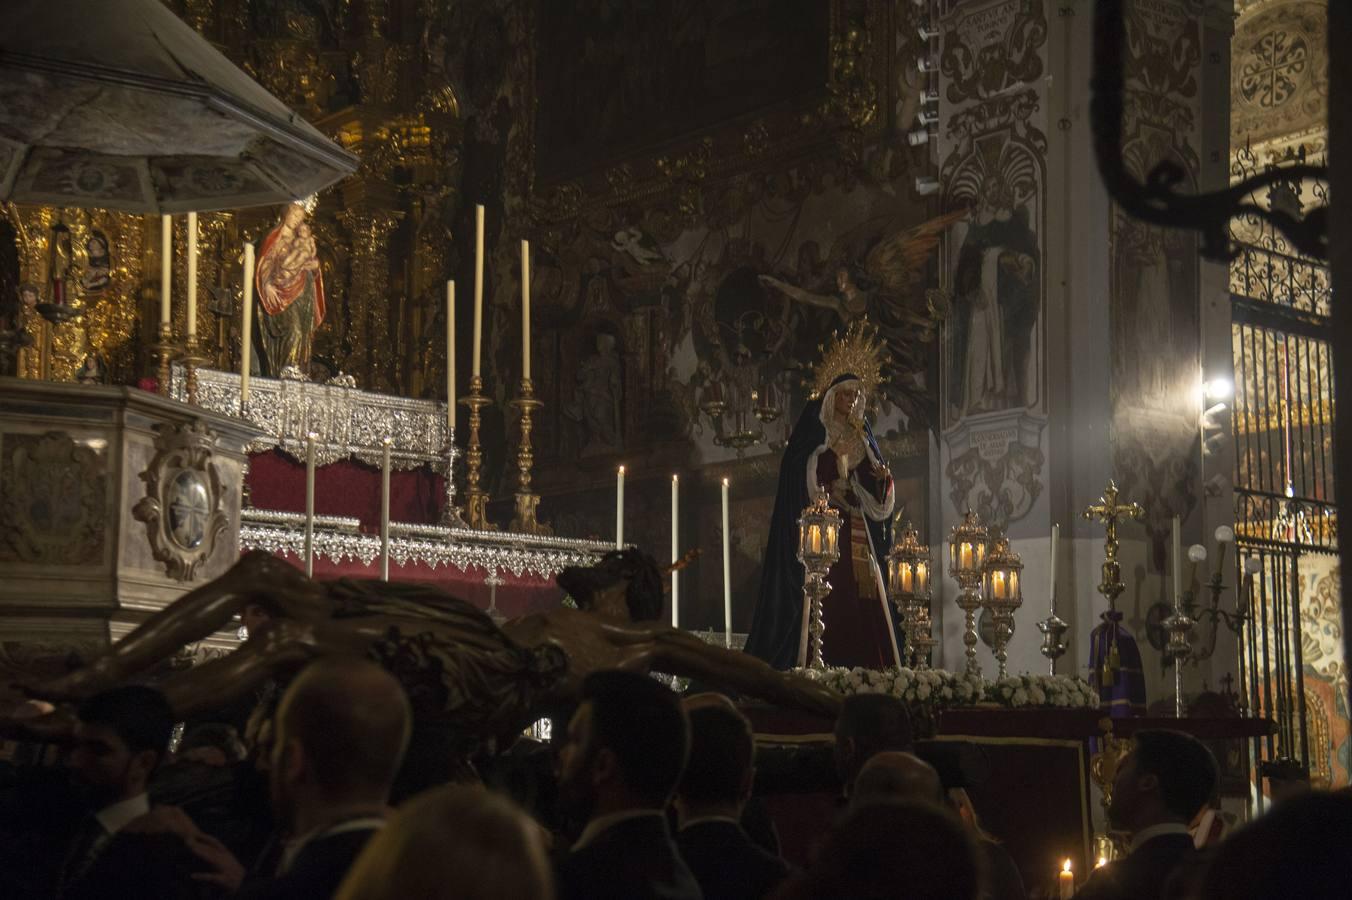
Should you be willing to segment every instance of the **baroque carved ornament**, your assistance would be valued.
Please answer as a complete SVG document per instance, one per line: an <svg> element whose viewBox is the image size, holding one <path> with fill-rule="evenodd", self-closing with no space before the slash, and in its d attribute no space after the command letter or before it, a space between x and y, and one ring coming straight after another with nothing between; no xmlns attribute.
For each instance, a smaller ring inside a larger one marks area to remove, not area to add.
<svg viewBox="0 0 1352 900"><path fill-rule="evenodd" d="M210 558L228 521L222 508L222 485L218 470L212 462L216 434L199 421L188 425L160 426L156 446L158 452L140 478L146 482L147 493L133 508L133 518L146 524L148 538L154 558L165 565L166 574L179 581L191 581L201 564Z"/></svg>

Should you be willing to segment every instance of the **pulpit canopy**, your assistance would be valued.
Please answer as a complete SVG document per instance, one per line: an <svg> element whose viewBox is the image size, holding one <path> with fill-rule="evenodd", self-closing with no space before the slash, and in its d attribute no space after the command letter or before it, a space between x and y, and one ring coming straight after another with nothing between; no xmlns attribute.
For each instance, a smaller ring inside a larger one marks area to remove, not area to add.
<svg viewBox="0 0 1352 900"><path fill-rule="evenodd" d="M138 213L181 213L274 204L307 197L356 170L358 159L325 137L227 59L158 0L19 0L5 5L5 23L0 32L0 201L69 207L103 207Z"/></svg>

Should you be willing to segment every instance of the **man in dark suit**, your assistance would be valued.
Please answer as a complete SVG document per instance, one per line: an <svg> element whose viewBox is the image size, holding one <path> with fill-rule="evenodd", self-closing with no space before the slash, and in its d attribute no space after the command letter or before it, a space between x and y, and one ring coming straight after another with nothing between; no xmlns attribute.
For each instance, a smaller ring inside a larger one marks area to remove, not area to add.
<svg viewBox="0 0 1352 900"><path fill-rule="evenodd" d="M51 894L63 900L91 900L129 896L188 897L194 888L190 875L194 862L180 838L172 834L150 833L140 826L151 812L146 783L167 752L174 720L168 703L159 691L145 686L127 686L100 693L80 704L74 734L75 742L67 758L72 788L85 813L74 818L64 837L52 843L60 848Z"/></svg>
<svg viewBox="0 0 1352 900"><path fill-rule="evenodd" d="M581 703L569 723L559 760L559 796L576 820L588 822L569 853L555 866L558 900L699 900L700 889L673 842L663 813L685 765L689 747L687 718L674 693L652 678L622 671L600 671L588 675L582 684Z"/></svg>
<svg viewBox="0 0 1352 900"><path fill-rule="evenodd" d="M750 722L727 701L688 708L691 734L691 753L674 800L680 824L676 839L679 851L701 887L705 900L752 900L766 896L789 874L784 861L757 846L740 825L743 808L751 793L754 781L753 736Z"/></svg>
<svg viewBox="0 0 1352 900"><path fill-rule="evenodd" d="M251 900L329 900L359 853L374 833L384 825L389 794L409 740L411 715L406 695L397 680L379 666L359 659L332 659L313 663L294 680L284 695L277 711L269 774L273 810L287 842L274 869L247 879L242 866L218 840L200 833L190 838L190 846L216 869L201 879L238 891L234 896Z"/></svg>
<svg viewBox="0 0 1352 900"><path fill-rule="evenodd" d="M1192 858L1196 851L1187 825L1208 802L1218 787L1218 765L1206 746L1188 734L1163 729L1141 731L1135 736L1134 745L1117 769L1108 815L1111 826L1130 835L1129 855L1096 870L1075 897L1090 900L1157 900L1165 896L1165 887L1171 875Z"/></svg>

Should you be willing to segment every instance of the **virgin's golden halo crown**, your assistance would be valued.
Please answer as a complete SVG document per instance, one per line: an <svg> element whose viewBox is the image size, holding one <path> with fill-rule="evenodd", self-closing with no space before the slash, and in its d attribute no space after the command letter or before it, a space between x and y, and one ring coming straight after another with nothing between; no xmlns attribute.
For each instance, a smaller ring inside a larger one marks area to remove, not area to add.
<svg viewBox="0 0 1352 900"><path fill-rule="evenodd" d="M836 331L829 345L818 345L822 355L821 361L814 367L811 397L815 399L822 396L836 378L843 374L852 374L860 380L865 395L872 396L879 385L887 380L882 371L889 360L886 345L867 318L863 317L850 324L843 337Z"/></svg>

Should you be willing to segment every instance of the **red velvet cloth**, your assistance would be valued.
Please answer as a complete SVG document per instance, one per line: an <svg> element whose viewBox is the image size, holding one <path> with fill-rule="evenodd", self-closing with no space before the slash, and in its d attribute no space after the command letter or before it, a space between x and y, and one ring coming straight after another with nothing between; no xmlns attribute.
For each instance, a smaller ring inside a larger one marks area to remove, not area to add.
<svg viewBox="0 0 1352 900"><path fill-rule="evenodd" d="M381 479L379 468L350 460L343 460L315 468L315 512L319 515L351 516L361 520L363 530L373 533L379 531ZM301 513L305 512L305 465L276 450L251 455L247 481L254 508ZM425 466L412 470L391 470L390 515L392 521L421 524L436 524L444 498L444 478Z"/></svg>
<svg viewBox="0 0 1352 900"><path fill-rule="evenodd" d="M483 582L488 572L474 566L462 571L452 566L431 567L417 562L401 566L391 560L390 580L400 582L429 584L487 611L493 598L493 590ZM507 619L556 608L561 604L563 593L552 580L530 575L515 576L510 573L501 573L504 583L496 587L496 609ZM317 557L314 562L314 578L328 580L344 577L363 579L379 579L379 558L367 566L354 559L336 563L328 559ZM303 562L299 557L289 554L278 555L294 566L303 569Z"/></svg>
<svg viewBox="0 0 1352 900"><path fill-rule="evenodd" d="M823 603L824 644L823 655L827 665L878 669L894 665L895 661L888 635L890 626L876 597L861 596L852 556L854 540L868 541L863 521L840 506L835 507L843 519L839 535L840 557L828 572L827 580L831 586L831 592ZM817 483L828 488L838 473L837 455L829 447L818 456Z"/></svg>

